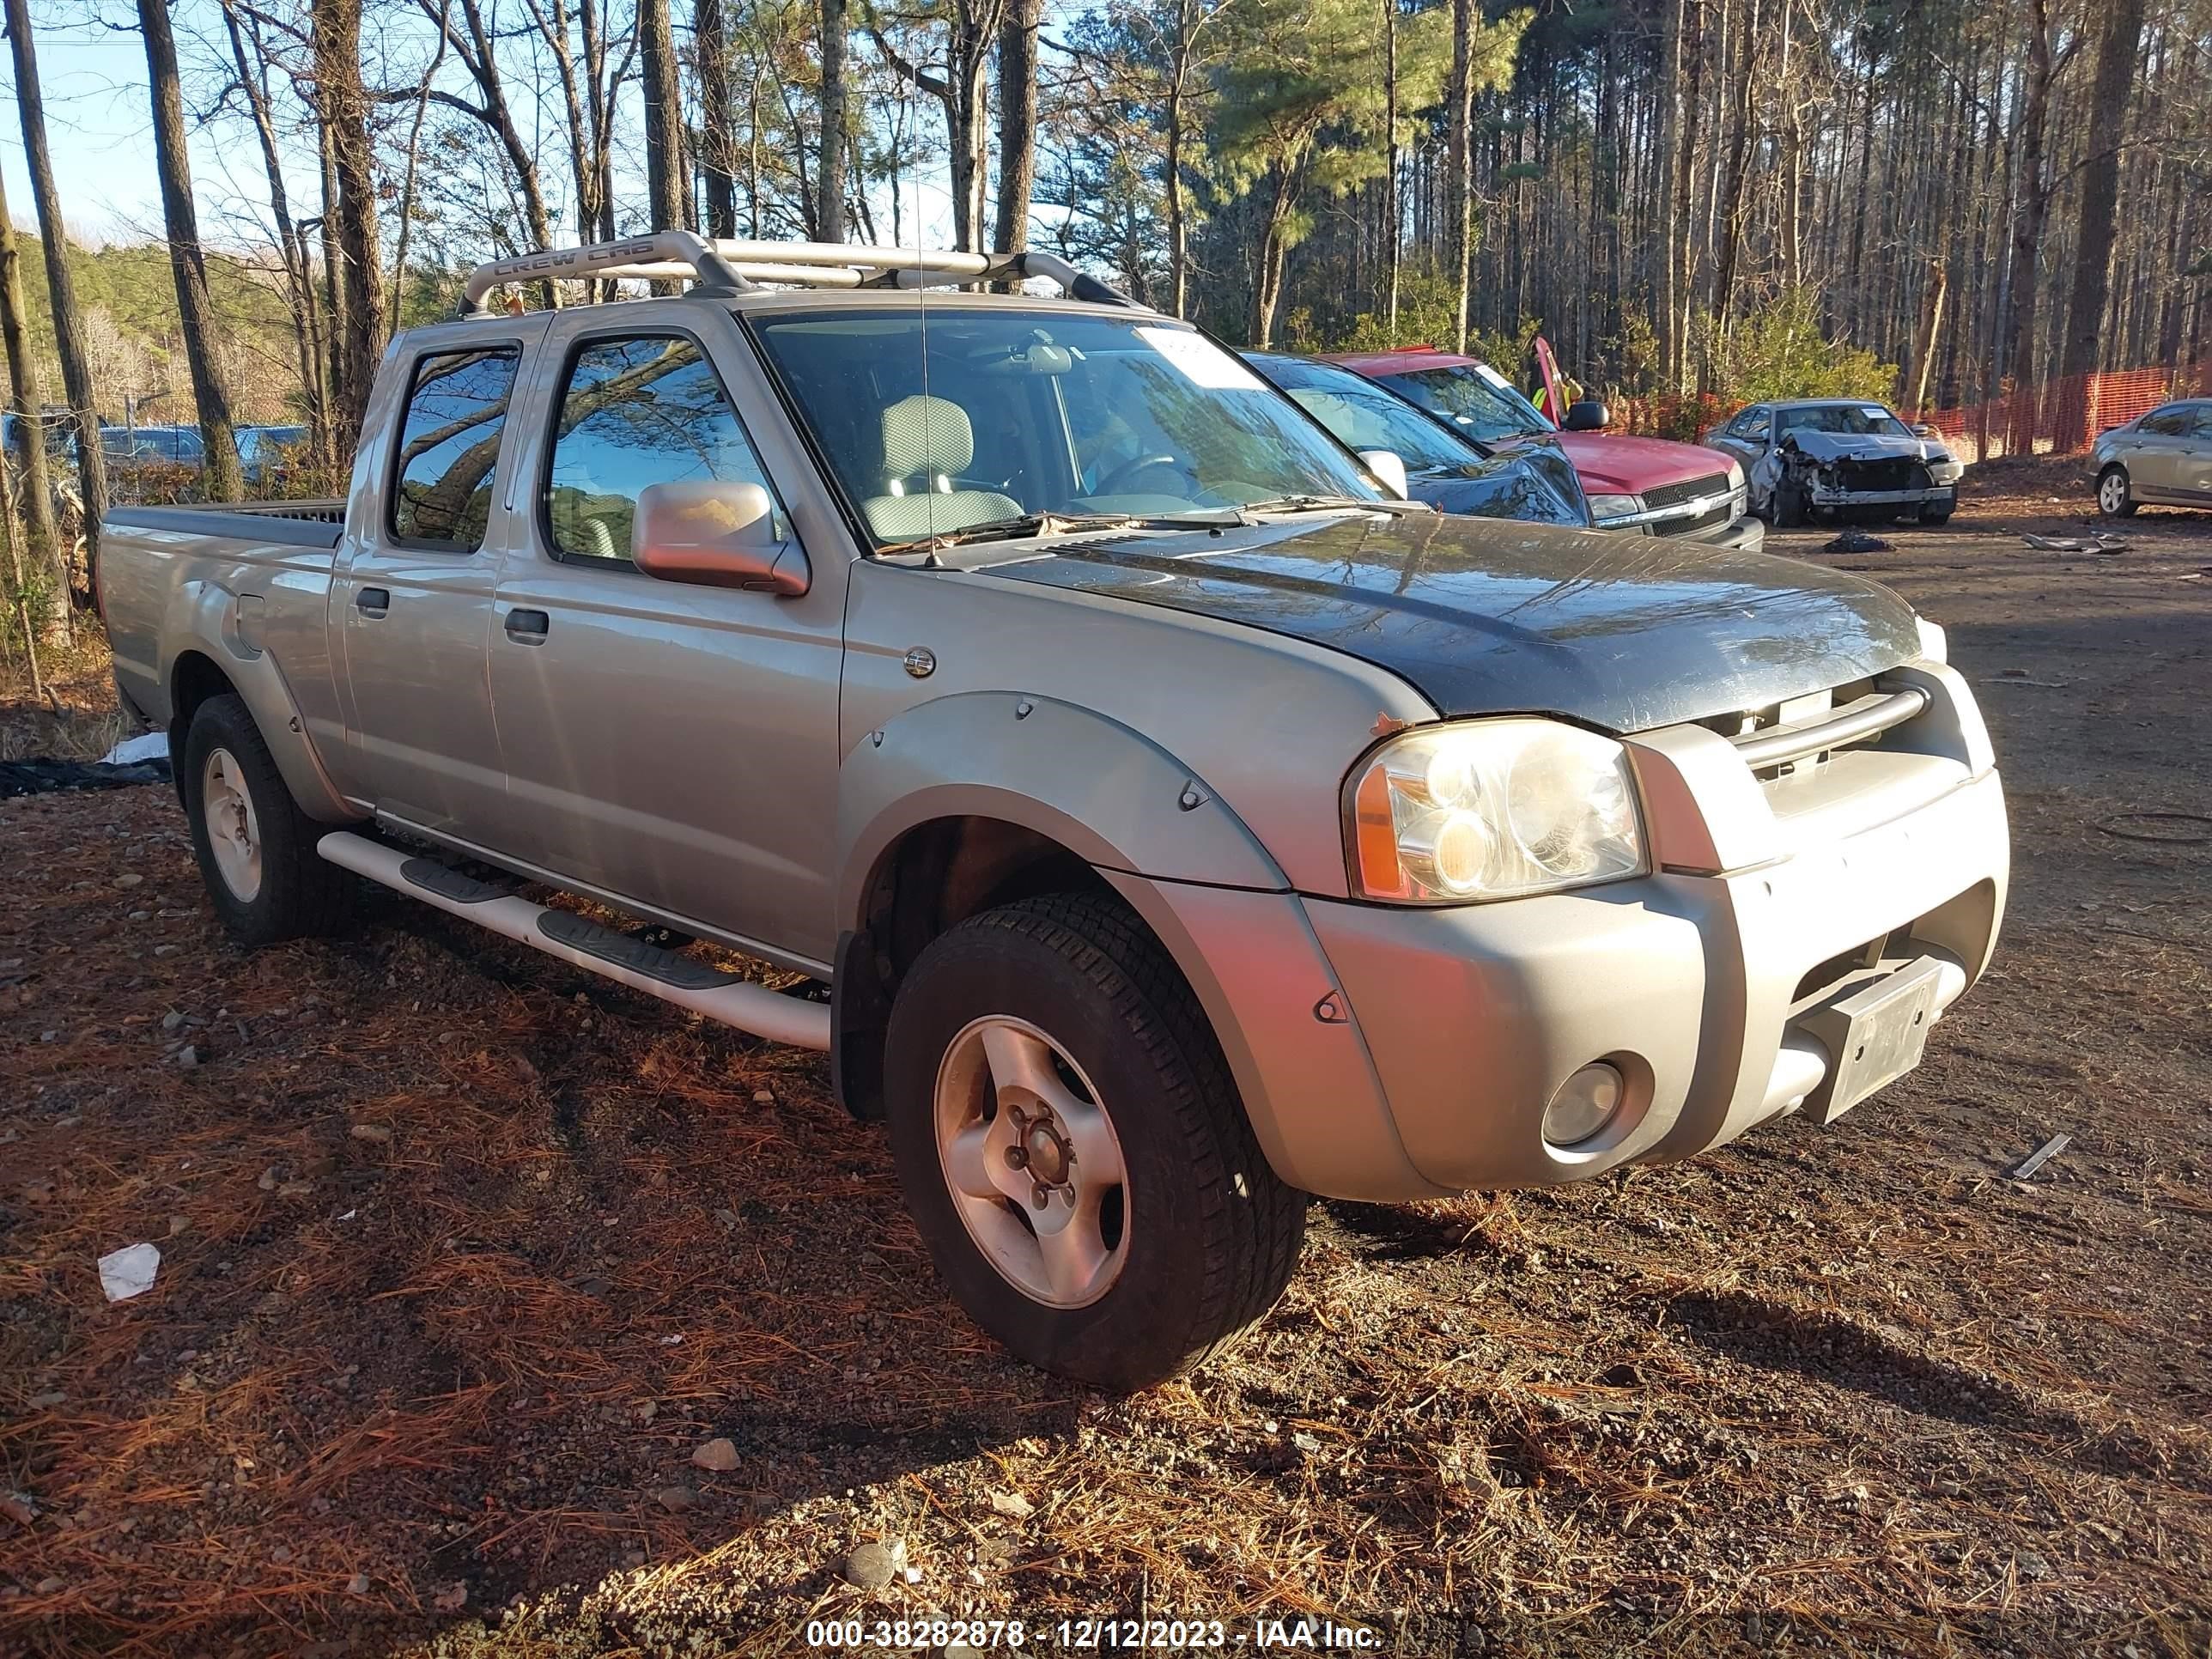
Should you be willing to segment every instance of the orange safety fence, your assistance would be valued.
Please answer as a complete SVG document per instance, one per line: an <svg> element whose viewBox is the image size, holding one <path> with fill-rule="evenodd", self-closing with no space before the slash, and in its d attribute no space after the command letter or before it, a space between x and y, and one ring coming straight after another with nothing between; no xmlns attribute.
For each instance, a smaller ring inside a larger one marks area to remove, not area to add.
<svg viewBox="0 0 2212 1659"><path fill-rule="evenodd" d="M2012 388L1989 400L1914 412L1899 409L1905 417L1936 427L1963 460L1979 461L2006 455L2072 453L2088 449L2099 434L2179 397L2212 396L2212 356L2191 365L2114 371L2057 378L2031 387ZM1620 398L1612 404L1618 430L1698 442L1741 409L1742 401L1703 392L1693 397Z"/></svg>
<svg viewBox="0 0 2212 1659"><path fill-rule="evenodd" d="M1983 402L1929 410L1919 417L1942 432L1962 459L1981 461L2005 455L2063 454L2087 450L2100 433L2135 419L2173 398L2212 394L2212 357L2192 365L2101 372L2057 378L2033 386L2014 388Z"/></svg>

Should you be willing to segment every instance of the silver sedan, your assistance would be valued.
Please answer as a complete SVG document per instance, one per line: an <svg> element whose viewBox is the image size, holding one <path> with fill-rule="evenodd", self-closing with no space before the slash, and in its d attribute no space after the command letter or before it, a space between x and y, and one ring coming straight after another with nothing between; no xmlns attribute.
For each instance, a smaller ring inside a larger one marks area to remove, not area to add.
<svg viewBox="0 0 2212 1659"><path fill-rule="evenodd" d="M2093 453L2098 507L2106 516L2127 517L2142 504L2212 507L2212 398L2169 403L2099 436Z"/></svg>

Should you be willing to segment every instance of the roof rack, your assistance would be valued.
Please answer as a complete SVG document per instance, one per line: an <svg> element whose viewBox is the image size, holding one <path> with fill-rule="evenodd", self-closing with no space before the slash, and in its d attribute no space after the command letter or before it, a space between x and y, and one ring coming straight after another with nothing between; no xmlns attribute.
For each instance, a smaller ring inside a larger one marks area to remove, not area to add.
<svg viewBox="0 0 2212 1659"><path fill-rule="evenodd" d="M626 240L532 253L480 264L467 277L457 314L467 318L488 313L487 295L501 285L588 278L690 283L695 296L724 298L776 284L844 289L869 287L908 289L1039 277L1054 282L1073 299L1144 310L1127 295L1052 254L1031 251L981 252L907 249L854 244L706 239L687 231L665 231Z"/></svg>

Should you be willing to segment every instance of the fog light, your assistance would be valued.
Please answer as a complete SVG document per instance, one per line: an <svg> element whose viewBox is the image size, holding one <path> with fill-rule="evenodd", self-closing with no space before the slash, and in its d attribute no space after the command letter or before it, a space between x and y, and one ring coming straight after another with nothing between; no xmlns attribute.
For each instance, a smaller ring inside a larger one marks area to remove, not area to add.
<svg viewBox="0 0 2212 1659"><path fill-rule="evenodd" d="M1545 1111L1541 1131L1547 1143L1559 1147L1571 1147L1594 1138L1606 1127L1619 1110L1626 1092L1621 1073L1610 1064L1597 1061L1577 1071L1559 1088Z"/></svg>

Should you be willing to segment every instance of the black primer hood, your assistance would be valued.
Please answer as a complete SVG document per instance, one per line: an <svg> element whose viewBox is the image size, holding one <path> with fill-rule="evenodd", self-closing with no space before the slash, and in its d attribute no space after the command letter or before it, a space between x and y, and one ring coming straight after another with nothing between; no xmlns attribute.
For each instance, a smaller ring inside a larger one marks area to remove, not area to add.
<svg viewBox="0 0 2212 1659"><path fill-rule="evenodd" d="M1789 559L1666 538L1424 514L1385 519L1363 514L1296 519L1214 532L1176 532L1023 550L1007 562L981 567L979 575L1091 592L1251 625L1340 650L1400 675L1449 716L1543 712L1623 733L1766 705L1881 672L1920 654L1914 613L1900 597L1869 580Z"/></svg>

